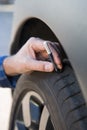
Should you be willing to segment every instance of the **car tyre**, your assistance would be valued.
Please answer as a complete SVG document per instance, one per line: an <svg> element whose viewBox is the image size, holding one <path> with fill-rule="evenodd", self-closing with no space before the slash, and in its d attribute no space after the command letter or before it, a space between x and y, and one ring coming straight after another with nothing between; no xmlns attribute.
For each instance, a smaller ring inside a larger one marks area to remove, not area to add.
<svg viewBox="0 0 87 130"><path fill-rule="evenodd" d="M80 88L74 73L71 67L66 65L63 72L62 73L58 73L54 72L50 73L34 72L31 74L22 75L19 80L16 87L13 98L13 102L11 112L9 127L9 130L35 130L83 130L87 130L87 107ZM33 109L35 108L36 110ZM36 115L37 117L34 116Z"/></svg>

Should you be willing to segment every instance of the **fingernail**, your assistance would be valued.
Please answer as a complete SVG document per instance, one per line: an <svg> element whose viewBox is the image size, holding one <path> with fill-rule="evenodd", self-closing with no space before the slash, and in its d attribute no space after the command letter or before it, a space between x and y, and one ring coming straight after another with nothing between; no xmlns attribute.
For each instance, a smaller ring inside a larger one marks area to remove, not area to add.
<svg viewBox="0 0 87 130"><path fill-rule="evenodd" d="M45 66L45 70L47 71L51 71L52 70L52 66L47 64Z"/></svg>
<svg viewBox="0 0 87 130"><path fill-rule="evenodd" d="M62 64L59 64L58 67L60 69L62 69Z"/></svg>

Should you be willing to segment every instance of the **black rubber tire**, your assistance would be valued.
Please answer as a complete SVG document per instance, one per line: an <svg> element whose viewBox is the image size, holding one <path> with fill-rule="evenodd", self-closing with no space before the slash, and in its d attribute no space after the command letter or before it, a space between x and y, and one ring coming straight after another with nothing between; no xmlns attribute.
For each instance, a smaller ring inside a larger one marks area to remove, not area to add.
<svg viewBox="0 0 87 130"><path fill-rule="evenodd" d="M36 92L41 96L45 103L51 116L52 121L55 130L87 130L87 108L82 94L79 86L72 69L69 67L67 65L62 73L54 73L56 72L51 73L47 73L35 72L30 75L22 75L18 82L14 94L13 103L11 113L9 128L9 130L13 130L12 127L12 125L14 121L16 113L16 110L19 103L23 97L26 92L31 91L31 90Z"/></svg>

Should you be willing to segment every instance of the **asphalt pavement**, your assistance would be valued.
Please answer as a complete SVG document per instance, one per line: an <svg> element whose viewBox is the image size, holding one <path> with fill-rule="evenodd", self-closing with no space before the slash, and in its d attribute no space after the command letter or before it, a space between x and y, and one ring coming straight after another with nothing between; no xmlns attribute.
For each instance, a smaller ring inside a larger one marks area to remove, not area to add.
<svg viewBox="0 0 87 130"><path fill-rule="evenodd" d="M12 12L6 11L1 11L2 9L0 11L0 56L3 55L9 55L9 51L10 39L12 26L13 14ZM11 105L12 101L11 94L11 90L6 88L2 89L4 88L0 88L0 130L8 130L9 118Z"/></svg>

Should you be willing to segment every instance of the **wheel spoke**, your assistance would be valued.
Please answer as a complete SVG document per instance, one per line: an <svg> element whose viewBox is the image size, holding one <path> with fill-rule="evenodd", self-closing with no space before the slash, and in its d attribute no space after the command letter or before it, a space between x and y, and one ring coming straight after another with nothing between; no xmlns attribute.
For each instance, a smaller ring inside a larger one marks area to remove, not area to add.
<svg viewBox="0 0 87 130"><path fill-rule="evenodd" d="M15 130L26 130L25 125L24 126L23 122L19 121L14 122L16 123L15 126Z"/></svg>
<svg viewBox="0 0 87 130"><path fill-rule="evenodd" d="M31 124L31 120L30 107L30 102L29 104L30 100L30 95L31 94L27 93L22 102L23 116L24 122L26 127L29 127Z"/></svg>
<svg viewBox="0 0 87 130"><path fill-rule="evenodd" d="M24 122L26 127L30 127L31 125L32 120L31 122L32 119L31 118L30 103L31 97L34 96L38 99L39 99L39 101L43 104L44 103L40 96L36 93L32 91L30 92L28 92L22 101L22 105L23 115Z"/></svg>
<svg viewBox="0 0 87 130"><path fill-rule="evenodd" d="M44 106L41 117L39 128L39 130L46 130L47 123L49 118L49 113L46 106Z"/></svg>

